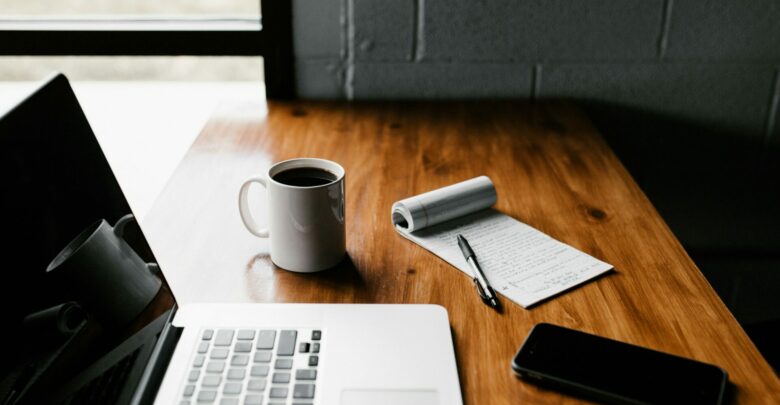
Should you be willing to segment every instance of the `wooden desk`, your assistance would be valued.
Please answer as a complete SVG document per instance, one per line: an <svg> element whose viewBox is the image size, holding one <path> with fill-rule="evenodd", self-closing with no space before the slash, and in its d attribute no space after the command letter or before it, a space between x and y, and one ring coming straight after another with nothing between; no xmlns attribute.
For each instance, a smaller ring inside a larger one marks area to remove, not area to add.
<svg viewBox="0 0 780 405"><path fill-rule="evenodd" d="M261 105L235 105L217 112L195 142L145 221L147 234L179 301L323 302L432 303L448 308L465 403L474 404L489 397L489 404L542 403L572 403L577 401L517 380L508 363L533 324L540 322L553 323L719 365L728 371L739 403L765 404L780 400L780 382L650 203L586 117L570 105L497 102L449 103L398 103L271 102ZM390 221L390 204L400 199L482 174L490 176L497 188L499 210L615 266L617 271L527 310L504 299L506 313L499 315L480 302L468 277L394 231ZM249 234L238 219L237 189L247 176L263 171L273 162L304 155L339 161L346 168L347 248L350 260L338 268L309 276L276 269L267 256L268 243Z"/></svg>

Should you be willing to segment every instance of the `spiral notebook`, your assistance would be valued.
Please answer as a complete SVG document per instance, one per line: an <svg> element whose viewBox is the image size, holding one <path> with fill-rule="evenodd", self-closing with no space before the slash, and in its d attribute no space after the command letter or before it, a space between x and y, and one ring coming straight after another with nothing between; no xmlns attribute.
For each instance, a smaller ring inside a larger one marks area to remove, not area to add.
<svg viewBox="0 0 780 405"><path fill-rule="evenodd" d="M393 205L391 215L395 229L404 237L427 249L469 276L474 277L458 246L456 236L460 233L469 241L486 276L496 291L525 308L567 290L610 270L612 266L553 238L538 230L492 208L497 200L496 190L491 180L485 175L399 201Z"/></svg>

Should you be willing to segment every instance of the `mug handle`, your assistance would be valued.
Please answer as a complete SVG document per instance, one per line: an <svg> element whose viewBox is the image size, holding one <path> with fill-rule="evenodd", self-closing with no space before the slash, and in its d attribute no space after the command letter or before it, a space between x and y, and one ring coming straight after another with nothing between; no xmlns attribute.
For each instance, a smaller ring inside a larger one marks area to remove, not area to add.
<svg viewBox="0 0 780 405"><path fill-rule="evenodd" d="M247 229L256 236L262 238L269 238L269 228L259 228L252 215L249 209L248 198L249 187L253 183L257 183L263 186L267 191L267 183L264 177L260 176L255 176L246 180L241 187L239 195L239 210L242 221Z"/></svg>
<svg viewBox="0 0 780 405"><path fill-rule="evenodd" d="M134 215L132 214L128 214L118 219L113 228L113 233L121 239L124 237L124 231L127 225L135 220Z"/></svg>

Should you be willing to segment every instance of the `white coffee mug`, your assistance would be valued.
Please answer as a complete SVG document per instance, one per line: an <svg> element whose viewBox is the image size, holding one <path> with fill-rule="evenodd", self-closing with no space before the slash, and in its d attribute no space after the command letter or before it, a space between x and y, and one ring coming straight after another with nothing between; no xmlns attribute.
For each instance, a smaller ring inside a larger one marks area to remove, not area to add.
<svg viewBox="0 0 780 405"><path fill-rule="evenodd" d="M345 225L344 206L345 202L344 183L345 170L338 164L328 160L313 158L297 158L276 163L265 173L251 177L244 182L239 192L239 210L243 223L251 233L261 238L270 238L270 258L278 267L295 272L313 272L331 268L340 262L345 254ZM268 214L269 228L259 228L249 209L248 196L251 183L257 183L265 187L267 196L265 210ZM318 175L323 173L323 178L315 182L307 182L306 173ZM295 173L304 174L296 177Z"/></svg>

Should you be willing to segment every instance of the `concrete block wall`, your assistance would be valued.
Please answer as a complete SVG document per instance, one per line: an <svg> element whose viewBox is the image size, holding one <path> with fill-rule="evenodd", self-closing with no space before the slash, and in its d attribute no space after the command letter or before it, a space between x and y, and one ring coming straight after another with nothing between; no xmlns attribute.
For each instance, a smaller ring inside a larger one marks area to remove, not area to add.
<svg viewBox="0 0 780 405"><path fill-rule="evenodd" d="M563 97L621 105L656 114L747 135L763 143L780 143L780 2L774 0L352 0L293 0L294 40L298 92L301 97L361 99L532 98Z"/></svg>

